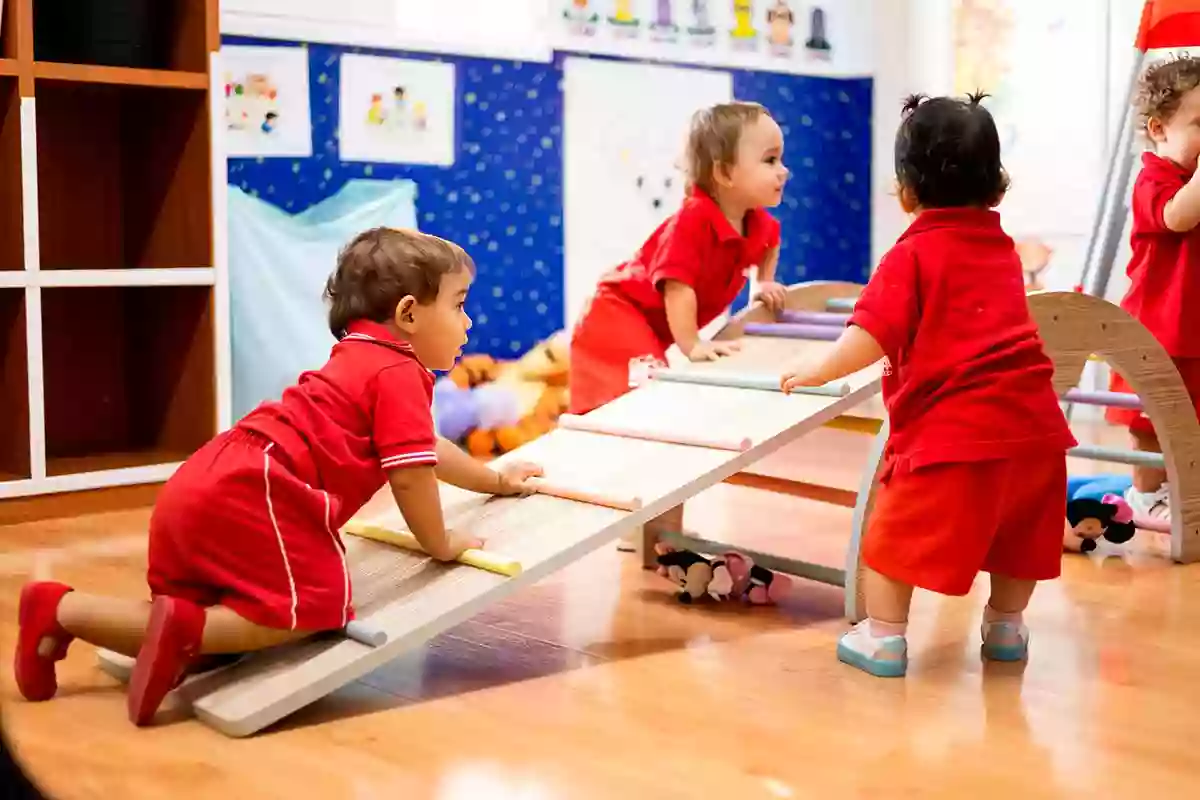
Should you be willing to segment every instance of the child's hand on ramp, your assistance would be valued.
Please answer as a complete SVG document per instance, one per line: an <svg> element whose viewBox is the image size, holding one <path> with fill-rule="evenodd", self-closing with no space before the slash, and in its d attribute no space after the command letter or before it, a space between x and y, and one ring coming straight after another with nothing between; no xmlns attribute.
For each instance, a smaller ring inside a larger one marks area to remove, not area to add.
<svg viewBox="0 0 1200 800"><path fill-rule="evenodd" d="M467 550L483 550L486 540L472 535L449 531L446 538L446 549L444 553L432 555L439 560L446 561L457 561Z"/></svg>
<svg viewBox="0 0 1200 800"><path fill-rule="evenodd" d="M811 365L797 365L784 372L780 379L781 391L785 394L790 394L795 388L821 386L826 382Z"/></svg>
<svg viewBox="0 0 1200 800"><path fill-rule="evenodd" d="M529 478L542 477L543 469L538 465L528 462L516 461L505 465L499 469L499 486L495 494L502 495L528 495L534 492L534 487L527 482Z"/></svg>
<svg viewBox="0 0 1200 800"><path fill-rule="evenodd" d="M730 355L740 350L740 343L735 341L726 341L718 342L700 341L695 344L687 354L690 361L695 362L701 362L714 361L722 357Z"/></svg>

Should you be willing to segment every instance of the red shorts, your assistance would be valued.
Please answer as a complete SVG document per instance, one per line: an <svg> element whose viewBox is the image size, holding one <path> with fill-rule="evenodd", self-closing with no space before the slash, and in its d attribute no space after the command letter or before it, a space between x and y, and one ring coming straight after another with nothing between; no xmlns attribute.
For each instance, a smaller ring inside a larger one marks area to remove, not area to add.
<svg viewBox="0 0 1200 800"><path fill-rule="evenodd" d="M1109 423L1129 428L1130 432L1136 435L1148 437L1156 435L1149 418L1141 411L1133 409L1107 408L1104 417ZM1200 358L1174 358L1173 361L1196 409L1200 414ZM1133 392L1132 387L1113 369L1110 380L1110 390L1114 392Z"/></svg>
<svg viewBox="0 0 1200 800"><path fill-rule="evenodd" d="M986 461L939 464L893 475L879 491L862 546L863 563L886 577L941 594L961 596L968 593L979 570L1021 580L1050 580L1060 576L1067 489L1066 454L1051 454Z"/></svg>
<svg viewBox="0 0 1200 800"><path fill-rule="evenodd" d="M665 362L668 344L661 341L637 307L619 295L601 289L589 302L574 329L571 341L570 358L569 413L584 414L613 400L629 391L629 364L632 359L651 357Z"/></svg>
<svg viewBox="0 0 1200 800"><path fill-rule="evenodd" d="M148 580L152 594L180 597L204 606L223 605L253 623L276 629L316 631L342 628L353 616L351 588L343 544L329 523L330 499L325 492L308 487L273 451L269 440L254 433L233 429L213 439L182 465L162 489L150 522Z"/></svg>

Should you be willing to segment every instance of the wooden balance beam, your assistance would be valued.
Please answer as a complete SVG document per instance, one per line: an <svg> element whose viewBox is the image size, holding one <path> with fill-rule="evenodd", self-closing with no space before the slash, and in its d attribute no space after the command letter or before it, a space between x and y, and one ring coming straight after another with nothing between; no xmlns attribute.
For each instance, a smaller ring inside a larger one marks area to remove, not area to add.
<svg viewBox="0 0 1200 800"><path fill-rule="evenodd" d="M512 577L464 564L442 564L410 549L355 536L344 536L357 616L351 635L337 632L250 655L233 664L187 679L174 693L202 722L231 737L249 736L474 616L484 607L534 583L722 481L879 393L878 368L850 377L845 394L790 394L655 379L582 418L605 428L657 422L689 435L724 441L750 440L748 450L733 450L559 428L498 459L497 465L516 459L538 462L555 481L606 497L639 497L642 507L630 511L540 493L526 498L487 498L441 485L446 527L482 537L497 560L521 565ZM735 358L688 368L702 372L718 372L770 365L776 372L809 343L775 339L747 348ZM119 679L128 680L130 659L102 650L101 667ZM376 519L358 521L397 531L405 528L398 511Z"/></svg>

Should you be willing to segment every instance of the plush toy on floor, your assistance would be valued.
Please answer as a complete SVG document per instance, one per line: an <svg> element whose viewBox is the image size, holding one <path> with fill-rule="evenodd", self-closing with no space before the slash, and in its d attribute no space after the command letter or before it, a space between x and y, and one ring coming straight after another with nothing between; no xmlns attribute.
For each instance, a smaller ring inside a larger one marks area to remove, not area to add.
<svg viewBox="0 0 1200 800"><path fill-rule="evenodd" d="M773 605L790 591L792 583L788 576L774 573L754 563L750 557L736 552L727 552L716 558L710 559L691 551L675 549L659 542L656 546L658 573L683 589L676 597L681 603L690 604L708 596L717 601L736 600L755 605Z"/></svg>
<svg viewBox="0 0 1200 800"><path fill-rule="evenodd" d="M1067 519L1069 524L1064 533L1064 550L1068 552L1089 553L1096 550L1100 539L1112 544L1125 544L1133 538L1136 531L1132 510L1122 496L1130 484L1130 478L1118 476L1087 476L1068 479Z"/></svg>

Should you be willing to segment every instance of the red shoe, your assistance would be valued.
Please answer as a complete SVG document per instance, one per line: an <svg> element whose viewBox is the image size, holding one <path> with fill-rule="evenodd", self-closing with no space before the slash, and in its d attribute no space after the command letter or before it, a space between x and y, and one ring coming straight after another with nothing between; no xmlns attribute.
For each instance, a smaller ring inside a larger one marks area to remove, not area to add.
<svg viewBox="0 0 1200 800"><path fill-rule="evenodd" d="M159 595L153 602L145 636L129 680L127 708L130 721L139 726L149 723L156 713L165 696L181 682L191 665L199 656L206 615L202 607L183 599Z"/></svg>
<svg viewBox="0 0 1200 800"><path fill-rule="evenodd" d="M52 698L57 691L56 662L63 660L74 637L58 623L57 612L61 599L73 589L61 583L44 581L27 583L23 588L20 596L18 617L19 629L15 658L15 677L20 692L28 701L39 702Z"/></svg>

